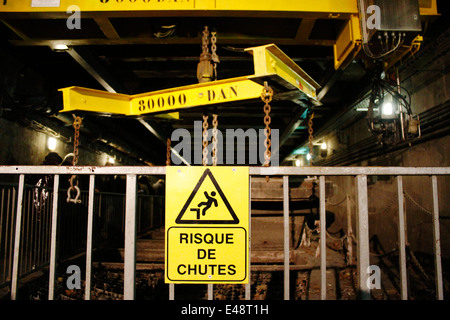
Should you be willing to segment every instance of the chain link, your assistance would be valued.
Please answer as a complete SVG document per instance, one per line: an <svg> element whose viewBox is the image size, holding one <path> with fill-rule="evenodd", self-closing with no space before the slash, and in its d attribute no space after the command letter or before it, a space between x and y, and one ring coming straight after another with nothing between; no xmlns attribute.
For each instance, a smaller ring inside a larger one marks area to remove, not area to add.
<svg viewBox="0 0 450 320"><path fill-rule="evenodd" d="M207 149L208 143L208 117L207 115L203 115L203 137L202 144L203 148L202 152L203 156L202 161L202 165L204 166L208 165L208 153Z"/></svg>
<svg viewBox="0 0 450 320"><path fill-rule="evenodd" d="M77 116L73 115L74 120L73 124L74 130L74 149L73 154L74 152L73 162L73 166L75 166L78 164L79 146L79 133L81 126L82 122L82 118Z"/></svg>
<svg viewBox="0 0 450 320"><path fill-rule="evenodd" d="M217 80L217 63L220 63L220 61L216 51L217 51L217 44L216 46L217 38L217 32L211 32L211 51L212 55L211 56L213 62L214 74L214 79Z"/></svg>
<svg viewBox="0 0 450 320"><path fill-rule="evenodd" d="M212 79L214 71L211 61L212 60L211 55L209 52L209 31L207 26L205 26L202 35L202 52L200 55L200 60L197 67L197 76L199 83L208 82Z"/></svg>
<svg viewBox="0 0 450 320"><path fill-rule="evenodd" d="M309 121L308 122L308 127L309 139L308 137L309 143L309 153L311 158L310 159L310 165L312 165L313 161L313 126L314 112L313 112L310 117Z"/></svg>
<svg viewBox="0 0 450 320"><path fill-rule="evenodd" d="M208 45L209 43L209 33L208 26L205 26L203 31L202 34L202 53L208 53L209 51Z"/></svg>
<svg viewBox="0 0 450 320"><path fill-rule="evenodd" d="M264 166L269 166L270 161L271 157L271 130L270 126L271 122L271 118L270 114L271 110L270 102L272 101L273 95L273 89L269 86L267 82L264 82L264 87L261 96L262 101L265 103L264 107L264 111L265 115L264 120L265 128L264 132L265 138L264 143L265 147L264 162Z"/></svg>
<svg viewBox="0 0 450 320"><path fill-rule="evenodd" d="M200 60L197 69L197 77L200 83L207 82L214 80L217 80L217 65L220 61L217 52L217 32L209 32L208 27L209 26L205 26L202 35L202 52L200 56ZM211 53L209 53L209 44L211 40Z"/></svg>
<svg viewBox="0 0 450 320"><path fill-rule="evenodd" d="M167 143L166 160L166 166L170 166L171 164L171 139L169 138L167 138Z"/></svg>
<svg viewBox="0 0 450 320"><path fill-rule="evenodd" d="M74 122L73 121L74 133L74 140L73 161L72 163L74 167L78 164L79 156L79 144L80 130L82 123L82 118L73 114ZM79 200L80 194L80 190L78 186L78 177L73 174L69 180L70 186L67 192L67 202L81 203L81 200ZM72 198L72 192L76 192L75 198Z"/></svg>
<svg viewBox="0 0 450 320"><path fill-rule="evenodd" d="M213 114L213 119L212 123L213 127L212 134L212 145L213 143L212 152L212 158L213 166L216 166L217 164L217 144L218 122L218 116L217 114Z"/></svg>

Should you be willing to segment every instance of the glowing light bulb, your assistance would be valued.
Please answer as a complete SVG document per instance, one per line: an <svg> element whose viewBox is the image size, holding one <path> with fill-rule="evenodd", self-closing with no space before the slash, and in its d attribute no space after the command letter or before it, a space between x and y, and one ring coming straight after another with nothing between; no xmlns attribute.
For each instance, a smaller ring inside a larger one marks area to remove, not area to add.
<svg viewBox="0 0 450 320"><path fill-rule="evenodd" d="M57 141L55 138L51 137L49 137L47 141L47 146L50 151L54 151L56 149Z"/></svg>
<svg viewBox="0 0 450 320"><path fill-rule="evenodd" d="M387 102L382 105L382 114L385 116L389 116L393 115L393 104L391 102Z"/></svg>

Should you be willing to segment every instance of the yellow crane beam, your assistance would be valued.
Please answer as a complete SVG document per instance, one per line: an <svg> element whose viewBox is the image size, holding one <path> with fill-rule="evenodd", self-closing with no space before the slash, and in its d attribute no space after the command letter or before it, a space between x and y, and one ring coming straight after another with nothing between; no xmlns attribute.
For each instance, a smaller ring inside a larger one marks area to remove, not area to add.
<svg viewBox="0 0 450 320"><path fill-rule="evenodd" d="M249 0L245 1L237 0L79 0L75 3L71 0L39 0L21 1L5 0L0 7L0 11L9 12L66 12L67 8L75 4L84 12L115 12L119 11L178 10L213 10L218 12L237 11L261 11L323 13L327 15L331 13L354 14L358 13L356 0L325 1L293 0Z"/></svg>
<svg viewBox="0 0 450 320"><path fill-rule="evenodd" d="M264 81L274 82L284 91L295 91L301 93L314 104L320 104L316 97L316 90L321 87L274 44L245 49L253 54L255 74L247 76L196 84L134 95L128 95L77 87L71 87L60 89L63 93L63 112L85 111L101 114L114 114L126 116L137 116L151 114L169 113L184 109L248 100L257 99L261 97Z"/></svg>
<svg viewBox="0 0 450 320"><path fill-rule="evenodd" d="M174 44L193 44L198 42L198 38L176 38L164 39L144 37L128 38L121 38L109 18L158 17L235 17L248 18L252 17L269 18L300 18L301 22L296 33L295 37L282 37L272 40L281 45L298 45L333 46L334 54L335 69L343 69L361 52L361 27L359 21L358 0L315 1L307 0L191 0L79 0L75 3L71 0L33 0L23 1L3 0L0 4L0 19L19 36L20 40L10 40L14 45L33 46L48 46L53 47L63 44L68 46L89 45L121 45L169 43ZM92 38L73 39L73 37L53 39L30 38L20 30L20 26L10 24L7 19L66 19L72 14L73 10L80 10L82 19L94 19L104 34L106 38ZM310 35L317 21L325 20L344 20L344 25L335 39L311 39ZM439 15L437 9L437 0L418 0L420 8L420 17L422 21L430 21ZM419 37L409 47L403 48L401 55L397 55L387 64L392 65L409 53L414 52L420 45ZM237 37L221 37L222 44L233 44L248 43L249 39ZM267 43L265 38L252 38L250 43L257 44Z"/></svg>
<svg viewBox="0 0 450 320"><path fill-rule="evenodd" d="M352 15L358 15L358 0L321 1L301 0L222 0L79 0L75 2L71 0L31 0L25 1L3 0L0 3L0 13L37 13L54 14L53 17L63 17L57 13L67 16L67 10L75 4L88 17L92 17L92 13L109 13L114 17L124 16L129 17L138 12L167 11L172 12L172 16L182 15L223 16L240 16L240 12L245 16L282 16L289 13L291 17L297 17L313 19L347 19ZM429 16L437 16L437 0L419 0L421 17L425 19Z"/></svg>

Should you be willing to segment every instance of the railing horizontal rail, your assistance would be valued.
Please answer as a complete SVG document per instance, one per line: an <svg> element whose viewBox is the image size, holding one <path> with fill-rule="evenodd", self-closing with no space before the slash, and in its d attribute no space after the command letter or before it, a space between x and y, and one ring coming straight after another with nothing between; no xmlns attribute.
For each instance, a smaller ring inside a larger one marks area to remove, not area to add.
<svg viewBox="0 0 450 320"><path fill-rule="evenodd" d="M313 175L336 176L345 175L345 176L368 175L400 175L405 176L416 175L450 175L450 167L361 167L356 167L250 167L249 171L250 175L280 175ZM107 175L115 174L128 175L165 175L166 171L166 167L156 166L152 167L142 166L138 167L124 166L115 167L111 166L106 167L86 166L78 166L76 167L68 166L0 166L0 174L84 174Z"/></svg>

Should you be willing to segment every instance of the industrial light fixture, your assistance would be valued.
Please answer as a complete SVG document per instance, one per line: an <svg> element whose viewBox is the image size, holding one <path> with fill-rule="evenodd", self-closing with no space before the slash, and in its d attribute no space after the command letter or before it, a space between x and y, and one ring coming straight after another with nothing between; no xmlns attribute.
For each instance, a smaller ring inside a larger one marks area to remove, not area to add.
<svg viewBox="0 0 450 320"><path fill-rule="evenodd" d="M311 159L311 154L309 153L306 155L306 158L309 162Z"/></svg>
<svg viewBox="0 0 450 320"><path fill-rule="evenodd" d="M54 151L56 149L57 141L55 138L51 137L49 137L47 141L47 147L50 151Z"/></svg>
<svg viewBox="0 0 450 320"><path fill-rule="evenodd" d="M113 165L114 163L115 165L115 159L112 157L108 157L108 163Z"/></svg>
<svg viewBox="0 0 450 320"><path fill-rule="evenodd" d="M390 117L394 114L393 109L393 104L390 102L384 102L382 106L382 116L386 117Z"/></svg>
<svg viewBox="0 0 450 320"><path fill-rule="evenodd" d="M370 132L377 135L379 143L385 145L390 145L420 137L420 121L418 116L414 115L411 110L411 98L407 90L401 86L398 68L392 68L397 60L395 53L409 46L413 47L418 35L422 32L422 25L420 19L420 6L418 0L400 0L396 1L384 0L357 0L360 18L361 36L361 46L366 56L373 61L374 79L367 109L367 120ZM366 109L362 102L357 110ZM392 77L386 76L386 72L396 71L391 73ZM394 79L393 83L388 79Z"/></svg>
<svg viewBox="0 0 450 320"><path fill-rule="evenodd" d="M382 119L394 119L399 116L398 115L399 110L398 109L398 104L397 102L392 95L388 94L383 98L381 105L381 113L380 115Z"/></svg>
<svg viewBox="0 0 450 320"><path fill-rule="evenodd" d="M56 44L51 47L54 52L66 52L70 49L69 48L67 45L63 44Z"/></svg>
<svg viewBox="0 0 450 320"><path fill-rule="evenodd" d="M367 122L369 127L369 131L377 135L380 144L387 145L392 145L404 141L420 137L420 121L418 116L413 114L410 106L411 98L408 91L400 85L399 77L397 71L397 84L392 84L386 80L384 71L378 71L374 78L367 111ZM402 95L403 91L407 95Z"/></svg>
<svg viewBox="0 0 450 320"><path fill-rule="evenodd" d="M320 154L322 158L326 158L328 153L328 147L326 142L323 142L321 143Z"/></svg>
<svg viewBox="0 0 450 320"><path fill-rule="evenodd" d="M300 167L301 165L301 160L299 159L298 158L295 162L296 167Z"/></svg>

